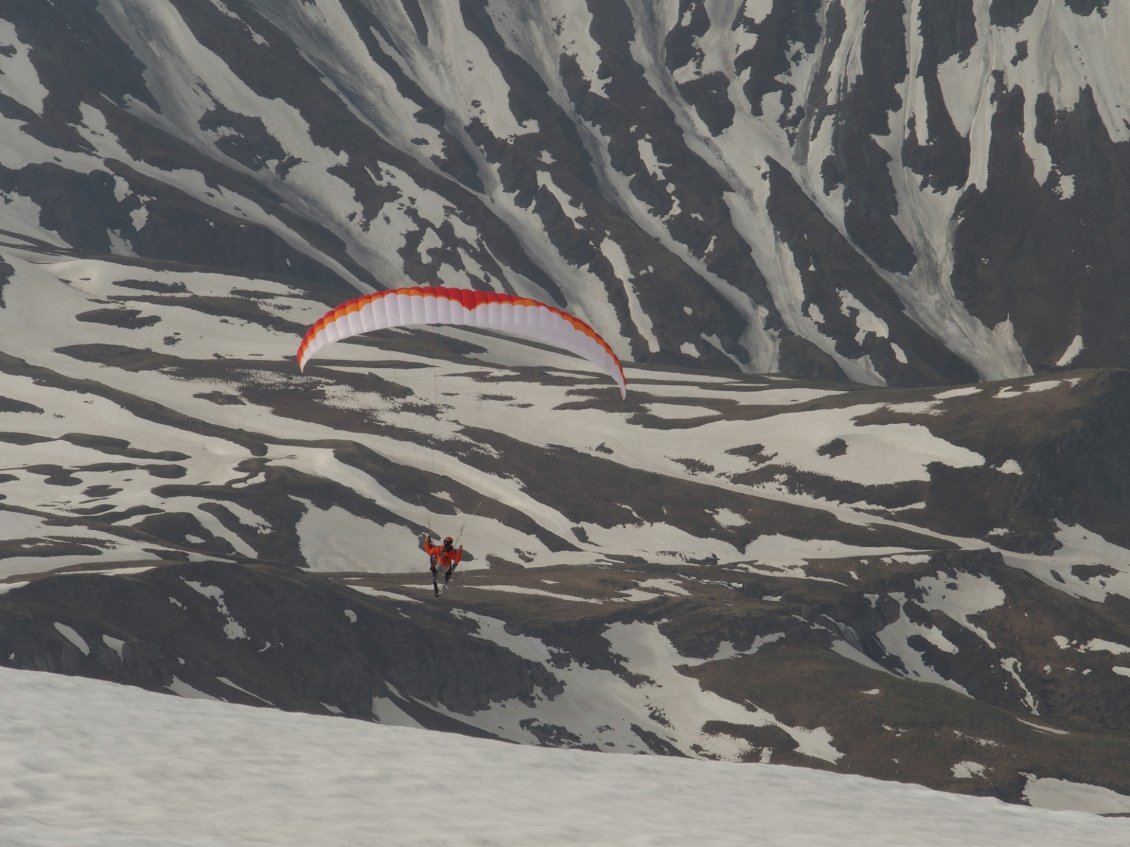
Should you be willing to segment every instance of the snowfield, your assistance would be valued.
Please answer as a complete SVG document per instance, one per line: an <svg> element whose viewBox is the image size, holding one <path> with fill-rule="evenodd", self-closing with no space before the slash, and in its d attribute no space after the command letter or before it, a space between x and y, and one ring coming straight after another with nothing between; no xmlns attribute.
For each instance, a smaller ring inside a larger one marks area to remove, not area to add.
<svg viewBox="0 0 1130 847"><path fill-rule="evenodd" d="M1130 842L1130 821L1076 812L1055 812L936 792L919 787L783 766L743 765L649 756L611 755L520 746L433 732L158 695L106 682L0 668L0 843L12 847L239 847L254 845L555 845L788 844L796 847L983 844L1045 847L1108 845Z"/></svg>

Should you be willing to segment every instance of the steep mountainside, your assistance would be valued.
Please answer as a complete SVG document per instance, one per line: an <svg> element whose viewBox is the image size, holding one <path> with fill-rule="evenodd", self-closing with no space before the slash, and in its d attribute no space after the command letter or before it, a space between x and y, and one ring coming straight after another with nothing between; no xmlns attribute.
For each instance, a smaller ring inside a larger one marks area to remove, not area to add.
<svg viewBox="0 0 1130 847"><path fill-rule="evenodd" d="M421 4L416 0L14 0L0 19L1 228L9 241L83 254L108 253L327 283L338 291L437 281L518 291L577 309L633 361L908 385L1013 377L1066 366L1127 366L1130 302L1124 284L1130 90L1130 7L1101 0L776 0L558 1L535 10L516 0Z"/></svg>

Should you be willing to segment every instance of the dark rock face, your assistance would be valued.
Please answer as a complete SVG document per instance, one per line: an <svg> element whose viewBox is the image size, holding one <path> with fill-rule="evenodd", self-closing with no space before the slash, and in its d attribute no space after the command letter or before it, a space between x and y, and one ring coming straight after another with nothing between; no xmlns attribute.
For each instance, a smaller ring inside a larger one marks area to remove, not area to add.
<svg viewBox="0 0 1130 847"><path fill-rule="evenodd" d="M390 698L426 725L449 729L459 724L432 714L424 703L467 715L486 708L493 699L531 702L535 695L556 696L562 687L547 670L483 640L466 638L465 626L425 613L408 624L395 612L377 607L340 585L275 569L200 564L167 568L124 580L77 576L39 582L14 597L0 633L9 666L95 677L156 690L177 690L180 683L216 698L237 702L374 719L374 698ZM85 651L48 622L52 617L67 624L88 645Z"/></svg>
<svg viewBox="0 0 1130 847"><path fill-rule="evenodd" d="M1018 28L1034 10L1038 0L992 0L989 7L990 21L996 26Z"/></svg>

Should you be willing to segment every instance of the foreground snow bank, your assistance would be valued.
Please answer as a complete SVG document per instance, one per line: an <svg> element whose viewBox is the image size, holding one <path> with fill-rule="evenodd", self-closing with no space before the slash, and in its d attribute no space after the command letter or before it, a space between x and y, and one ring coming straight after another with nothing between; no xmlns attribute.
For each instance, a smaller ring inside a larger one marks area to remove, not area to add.
<svg viewBox="0 0 1130 847"><path fill-rule="evenodd" d="M1105 819L1079 812L1052 812L933 792L923 788L782 766L748 765L524 747L445 734L158 695L103 682L0 668L0 843L10 847L202 847L255 845L446 844L535 845L574 844L649 845L686 843L824 845L967 845L973 843L1030 847L1130 843L1130 819Z"/></svg>

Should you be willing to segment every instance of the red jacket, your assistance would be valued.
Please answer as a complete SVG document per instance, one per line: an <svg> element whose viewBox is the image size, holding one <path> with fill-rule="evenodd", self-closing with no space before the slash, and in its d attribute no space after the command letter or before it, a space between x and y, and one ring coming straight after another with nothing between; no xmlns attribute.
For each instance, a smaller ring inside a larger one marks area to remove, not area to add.
<svg viewBox="0 0 1130 847"><path fill-rule="evenodd" d="M431 538L425 535L422 540L425 553L430 557L434 559L437 564L446 569L454 566L460 563L463 555L463 550L462 545L449 551L445 551L443 547L438 545L433 544Z"/></svg>

